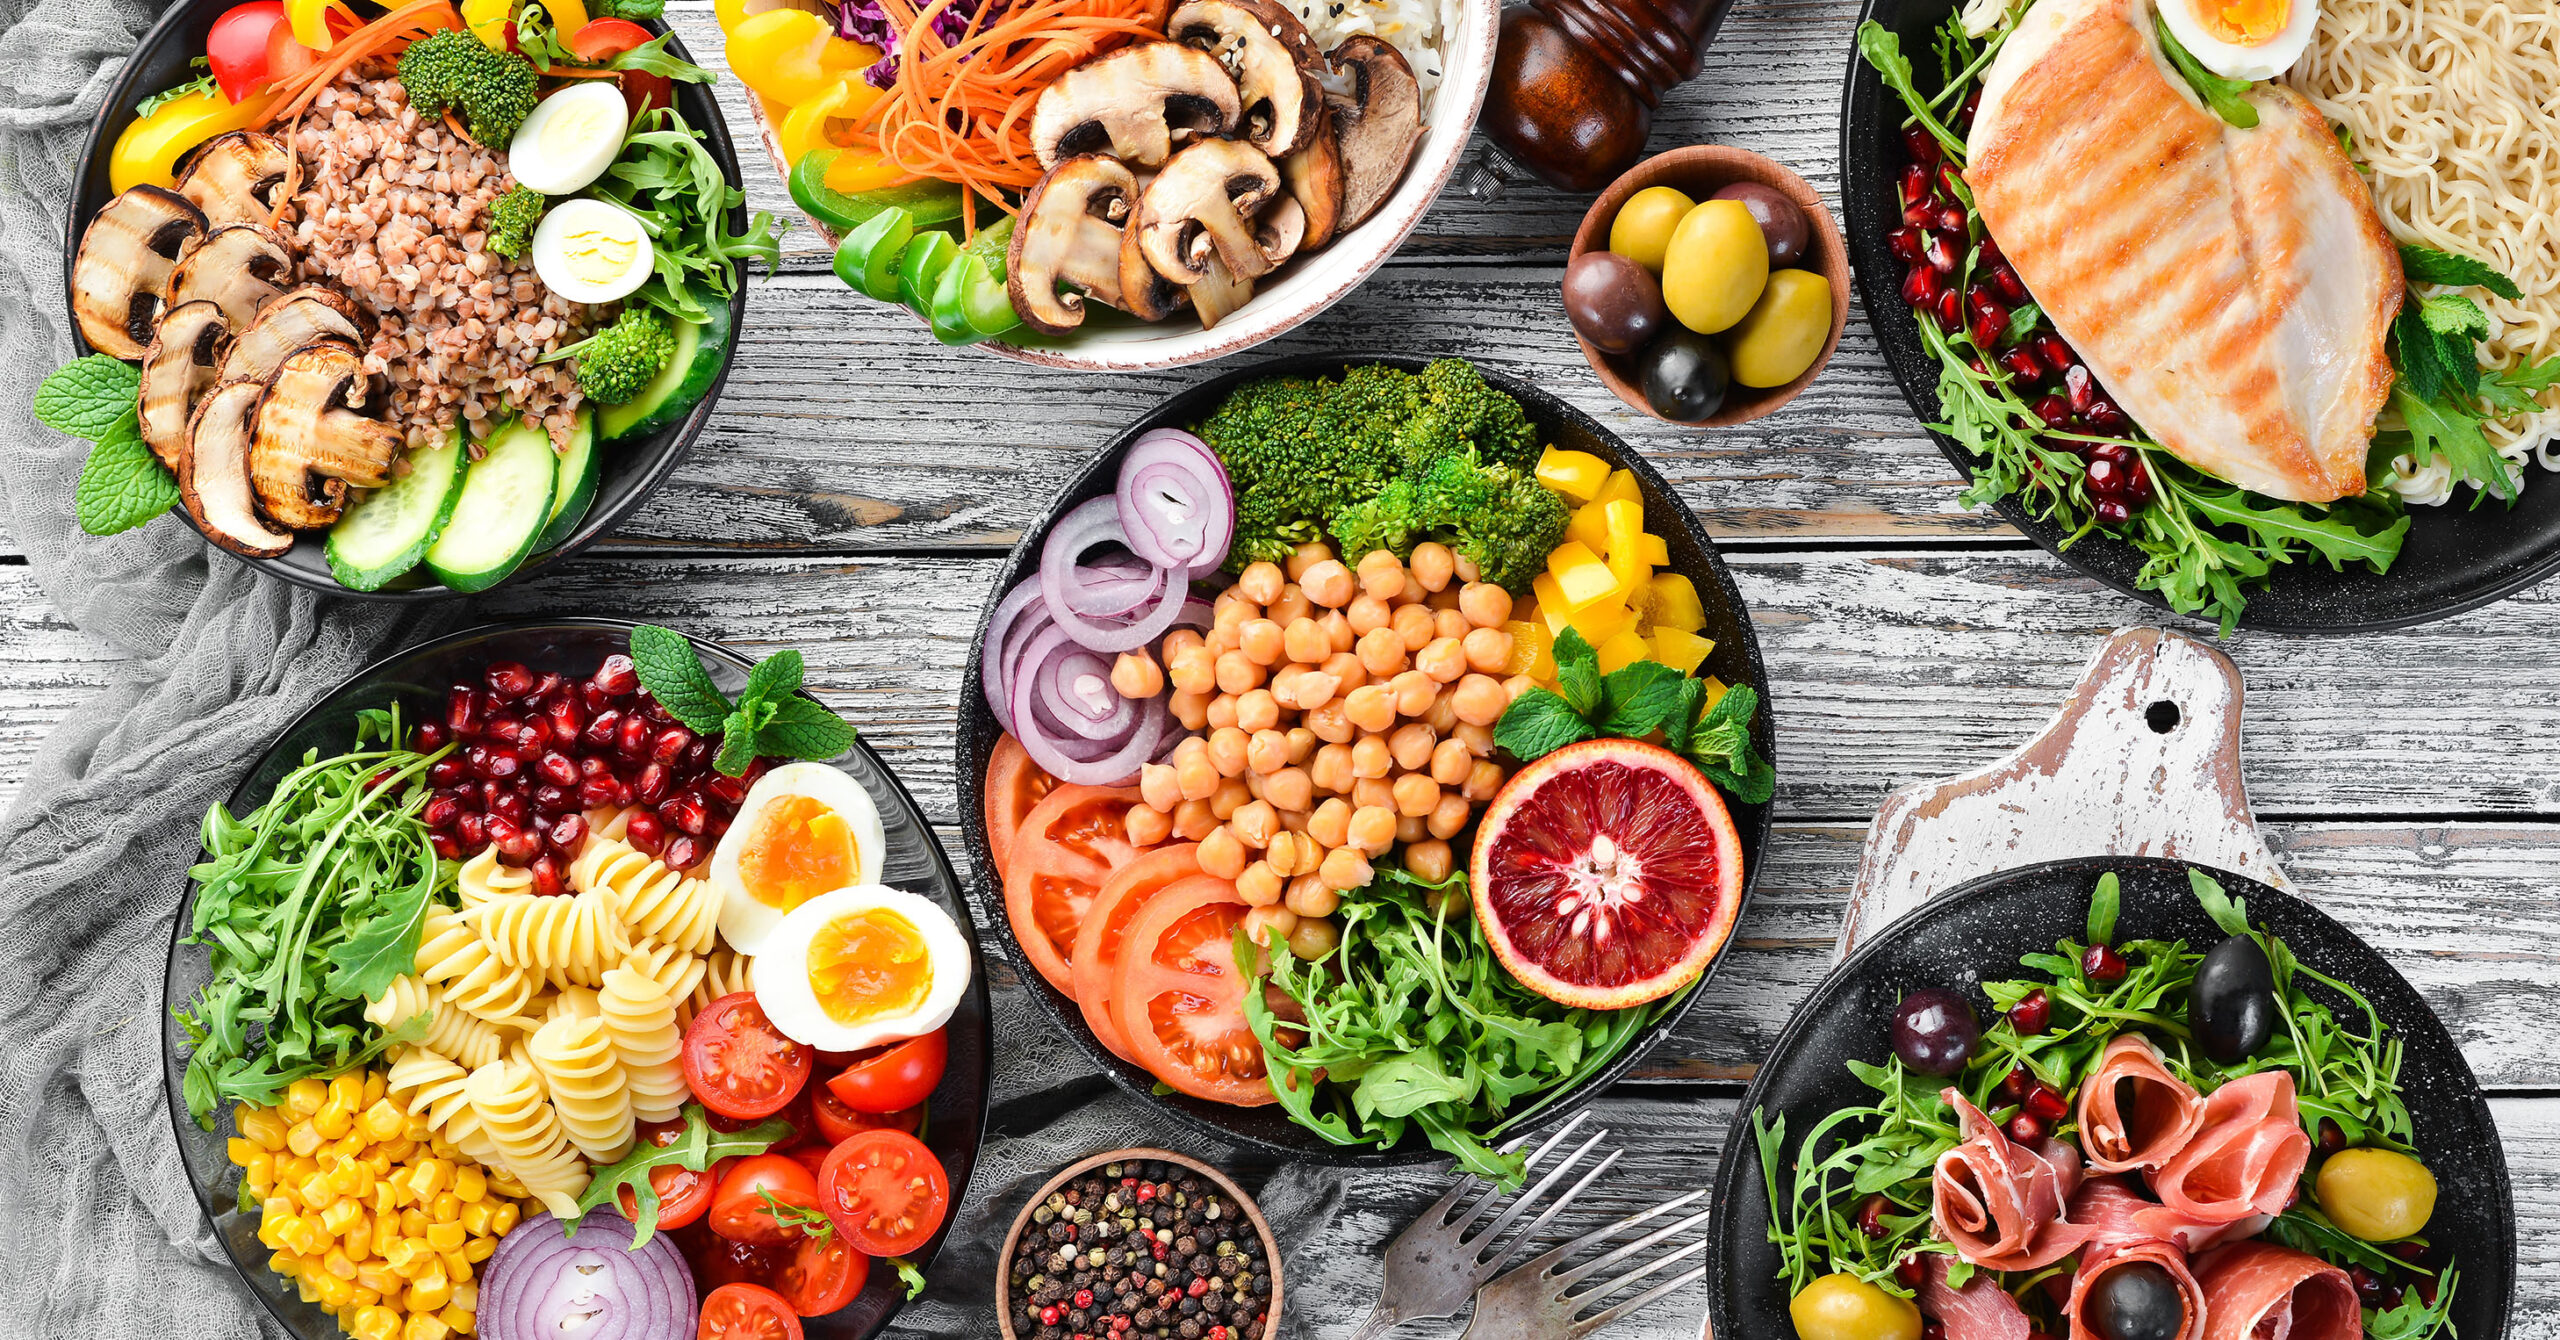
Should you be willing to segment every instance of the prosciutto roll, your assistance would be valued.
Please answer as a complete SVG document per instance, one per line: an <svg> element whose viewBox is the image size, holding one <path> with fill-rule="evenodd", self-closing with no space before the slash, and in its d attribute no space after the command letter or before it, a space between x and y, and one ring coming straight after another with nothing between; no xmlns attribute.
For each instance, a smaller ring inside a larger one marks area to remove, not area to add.
<svg viewBox="0 0 2560 1340"><path fill-rule="evenodd" d="M2190 1268L2185 1251L2173 1243L2145 1238L2118 1246L2098 1246L2085 1255L2073 1279L2069 1300L2064 1309L2070 1325L2070 1340L2103 1340L2083 1319L2083 1307L2091 1291L2111 1272L2140 1263L2154 1264L2164 1269L2179 1288L2185 1312L2175 1340L2199 1340L2207 1323L2207 1296Z"/></svg>
<svg viewBox="0 0 2560 1340"><path fill-rule="evenodd" d="M1927 1274L1918 1291L1918 1304L1924 1315L1940 1323L1947 1340L2029 1340L2033 1327L2018 1302L1987 1272L1976 1271L1961 1289L1948 1288L1946 1281L1950 1262L1943 1254L1927 1253L1922 1256Z"/></svg>
<svg viewBox="0 0 2560 1340"><path fill-rule="evenodd" d="M2110 1176L2087 1179L2068 1201L2068 1218L2088 1228L2092 1246L2114 1247L2149 1239L2163 1240L2192 1255L2222 1242L2255 1235L2269 1223L2269 1216L2255 1215L2221 1224L2185 1219L2143 1196L2125 1177Z"/></svg>
<svg viewBox="0 0 2560 1340"><path fill-rule="evenodd" d="M1952 1086L1941 1096L1959 1111L1961 1142L1940 1157L1933 1172L1933 1215L1939 1236L1955 1246L1963 1259L1981 1268L2001 1271L2038 1269L2068 1255L2089 1239L2088 1230L2066 1219L2066 1205L2080 1181L2080 1161L2076 1149L2048 1138L2032 1150L2013 1141Z"/></svg>
<svg viewBox="0 0 2560 1340"><path fill-rule="evenodd" d="M2195 1274L2203 1292L2205 1324L2199 1340L2246 1340L2255 1335L2286 1340L2357 1340L2362 1334L2361 1315L2354 1290L2346 1271L2299 1251L2259 1241L2244 1241L2225 1246L2198 1259Z"/></svg>
<svg viewBox="0 0 2560 1340"><path fill-rule="evenodd" d="M2201 1130L2148 1180L2164 1209L2180 1219L2216 1224L2282 1211L2308 1161L2311 1140L2300 1127L2292 1073L2276 1069L2226 1082L2205 1100Z"/></svg>
<svg viewBox="0 0 2560 1340"><path fill-rule="evenodd" d="M2139 1033L2124 1033L2110 1040L2080 1090L2076 1114L2081 1146L2090 1168L2107 1173L2156 1170L2166 1164L2191 1141L2204 1124L2205 1100L2196 1090L2167 1071L2157 1047Z"/></svg>

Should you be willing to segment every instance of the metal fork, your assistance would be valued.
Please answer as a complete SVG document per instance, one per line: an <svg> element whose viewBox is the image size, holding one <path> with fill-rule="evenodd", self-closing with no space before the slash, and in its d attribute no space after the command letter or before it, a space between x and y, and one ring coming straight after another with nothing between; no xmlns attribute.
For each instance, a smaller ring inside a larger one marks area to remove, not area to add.
<svg viewBox="0 0 2560 1340"><path fill-rule="evenodd" d="M1354 1335L1354 1340L1373 1340L1405 1321L1453 1317L1488 1279L1500 1271L1513 1252L1619 1159L1620 1151L1611 1151L1516 1232L1504 1237L1521 1215L1558 1183L1608 1132L1596 1129L1479 1231L1471 1232L1499 1198L1498 1188L1467 1174L1386 1249L1381 1296L1372 1313ZM1533 1170L1579 1129L1588 1114L1579 1112L1528 1155L1525 1168ZM1484 1190L1454 1215L1451 1211L1469 1191ZM1502 1146L1501 1152L1510 1153L1525 1143L1525 1137Z"/></svg>
<svg viewBox="0 0 2560 1340"><path fill-rule="evenodd" d="M1703 1209L1569 1270L1557 1271L1566 1257L1702 1198L1707 1192L1699 1189L1624 1219L1609 1227L1557 1247L1486 1285L1478 1295L1474 1316L1462 1340L1575 1340L1652 1303L1707 1273L1704 1262L1586 1318L1579 1315L1613 1294L1709 1246L1704 1236L1599 1286L1573 1293L1573 1285L1709 1220L1713 1209Z"/></svg>

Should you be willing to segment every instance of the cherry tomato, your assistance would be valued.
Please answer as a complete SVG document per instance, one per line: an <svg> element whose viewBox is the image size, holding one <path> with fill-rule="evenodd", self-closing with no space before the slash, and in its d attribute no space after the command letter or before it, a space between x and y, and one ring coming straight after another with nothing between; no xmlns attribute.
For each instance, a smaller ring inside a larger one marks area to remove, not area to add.
<svg viewBox="0 0 2560 1340"><path fill-rule="evenodd" d="M876 1115L857 1111L844 1104L826 1085L812 1085L808 1090L817 1135L822 1143L813 1143L802 1147L815 1149L822 1155L841 1142L864 1130L877 1129L900 1129L912 1134L920 1133L925 1110L921 1104L893 1113Z"/></svg>
<svg viewBox="0 0 2560 1340"><path fill-rule="evenodd" d="M641 70L627 70L620 73L617 83L625 98L628 114L634 119L654 107L672 107L673 83L669 77Z"/></svg>
<svg viewBox="0 0 2560 1340"><path fill-rule="evenodd" d="M638 24L625 19L606 17L591 20L578 29L565 44L570 53L582 62L601 64L620 54L653 40L651 34Z"/></svg>
<svg viewBox="0 0 2560 1340"><path fill-rule="evenodd" d="M886 1114L917 1106L928 1099L946 1071L949 1046L944 1028L892 1045L883 1052L856 1063L827 1082L824 1088L856 1112Z"/></svg>
<svg viewBox="0 0 2560 1340"><path fill-rule="evenodd" d="M1003 879L1006 911L1011 931L1040 975L1061 992L1073 991L1068 958L1085 913L1111 875L1137 854L1124 829L1127 810L1139 800L1138 789L1066 785L1056 788L1030 812L1011 842Z"/></svg>
<svg viewBox="0 0 2560 1340"><path fill-rule="evenodd" d="M1116 870L1104 884L1084 917L1071 951L1073 992L1088 1026L1107 1049L1124 1059L1132 1059L1127 1037L1113 1010L1112 990L1126 928L1137 912L1159 893L1185 879L1201 875L1196 842L1156 847Z"/></svg>
<svg viewBox="0 0 2560 1340"><path fill-rule="evenodd" d="M874 1256L907 1256L921 1249L941 1225L947 1213L950 1195L948 1178L937 1157L915 1137L891 1129L862 1132L837 1146L828 1158L820 1182L820 1206L857 1249Z"/></svg>
<svg viewBox="0 0 2560 1340"><path fill-rule="evenodd" d="M869 1273L870 1259L840 1232L832 1232L821 1238L800 1235L796 1246L774 1269L770 1284L801 1317L824 1316L846 1307L860 1293Z"/></svg>
<svg viewBox="0 0 2560 1340"><path fill-rule="evenodd" d="M707 1120L713 1129L726 1133L734 1133L772 1121L781 1121L792 1127L792 1134L777 1142L769 1152L780 1152L819 1140L821 1136L812 1117L808 1100L811 1094L824 1091L822 1086L808 1086L780 1111L762 1117L749 1119L723 1117L716 1113L707 1113Z"/></svg>
<svg viewBox="0 0 2560 1340"><path fill-rule="evenodd" d="M699 1222L673 1235L695 1273L700 1289L709 1290L733 1283L749 1283L770 1286L770 1281L779 1275L792 1249L736 1242L712 1232L707 1224Z"/></svg>
<svg viewBox="0 0 2560 1340"><path fill-rule="evenodd" d="M1005 870L1014 838L1031 811L1057 786L1057 780L1032 762L1020 742L1010 734L1004 734L991 753L984 784L982 809L996 870Z"/></svg>
<svg viewBox="0 0 2560 1340"><path fill-rule="evenodd" d="M802 1340L803 1332L797 1316L784 1297L764 1286L748 1283L730 1283L713 1290L702 1302L696 1340Z"/></svg>
<svg viewBox="0 0 2560 1340"><path fill-rule="evenodd" d="M825 1160L832 1151L831 1146L812 1142L796 1144L783 1152L784 1156L808 1169L813 1179L822 1173Z"/></svg>
<svg viewBox="0 0 2560 1340"><path fill-rule="evenodd" d="M709 1207L720 1176L732 1160L721 1160L705 1171L666 1167L651 1170L650 1184L659 1198L658 1228L663 1231L681 1228L698 1221ZM683 1120L642 1124L638 1131L638 1143L661 1148L676 1144L687 1128ZM627 1186L619 1191L619 1209L626 1219L637 1219L637 1201L635 1192Z"/></svg>
<svg viewBox="0 0 2560 1340"><path fill-rule="evenodd" d="M791 1209L810 1210L818 1204L818 1184L806 1167L786 1155L764 1154L737 1159L722 1178L711 1205L709 1225L715 1232L734 1241L764 1246L788 1246L801 1232L801 1221L788 1216Z"/></svg>
<svg viewBox="0 0 2560 1340"><path fill-rule="evenodd" d="M209 71L227 100L236 104L270 79L269 59L271 35L282 28L290 41L290 26L280 0L252 0L223 12L212 24L204 41Z"/></svg>
<svg viewBox="0 0 2560 1340"><path fill-rule="evenodd" d="M750 991L719 998L700 1012L685 1034L682 1051L683 1070L693 1093L714 1113L734 1119L759 1119L785 1109L806 1084L813 1062L812 1049L789 1039L772 1025Z"/></svg>
<svg viewBox="0 0 2560 1340"><path fill-rule="evenodd" d="M1170 1087L1192 1096L1239 1106L1258 1106L1278 1101L1269 1084L1264 1054L1244 1015L1244 992L1260 985L1236 963L1232 942L1248 908L1231 883L1202 874L1157 894L1131 921L1123 939L1114 985L1114 1010L1129 1039L1133 1059Z"/></svg>

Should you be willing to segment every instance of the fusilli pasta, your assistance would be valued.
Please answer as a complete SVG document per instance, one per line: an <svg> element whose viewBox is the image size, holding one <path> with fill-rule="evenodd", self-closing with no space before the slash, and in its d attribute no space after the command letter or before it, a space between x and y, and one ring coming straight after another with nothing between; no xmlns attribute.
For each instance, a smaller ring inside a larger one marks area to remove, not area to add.
<svg viewBox="0 0 2560 1340"><path fill-rule="evenodd" d="M624 965L605 973L600 999L604 1024L613 1041L624 1069L634 1114L642 1121L667 1121L679 1115L690 1093L679 1062L681 1039L672 1002L658 983L635 966Z"/></svg>
<svg viewBox="0 0 2560 1340"><path fill-rule="evenodd" d="M634 946L624 963L642 972L657 982L671 1000L679 1002L679 1010L703 979L707 970L707 963L702 957L673 945L654 942L645 942Z"/></svg>
<svg viewBox="0 0 2560 1340"><path fill-rule="evenodd" d="M499 959L460 914L441 906L431 906L425 915L415 966L416 974L429 983L443 983L445 1000L469 1014L497 1024L518 1024L541 984L540 979Z"/></svg>
<svg viewBox="0 0 2560 1340"><path fill-rule="evenodd" d="M603 889L614 899L614 907L633 935L702 954L715 947L721 894L708 880L686 878L659 861L622 842L593 833L569 868L571 886L585 893Z"/></svg>
<svg viewBox="0 0 2560 1340"><path fill-rule="evenodd" d="M464 1090L485 1134L496 1147L502 1163L530 1193L556 1215L566 1218L576 1213L576 1198L590 1182L589 1170L576 1153L534 1069L518 1060L502 1059L472 1070Z"/></svg>
<svg viewBox="0 0 2560 1340"><path fill-rule="evenodd" d="M387 1032L396 1031L422 1015L429 1019L424 1031L415 1040L432 1050L456 1059L465 1067L476 1067L498 1057L503 1045L503 1037L494 1025L455 1009L439 988L412 974L396 977L379 998L369 1001L363 1018Z"/></svg>
<svg viewBox="0 0 2560 1340"><path fill-rule="evenodd" d="M590 1162L607 1163L627 1153L634 1139L634 1114L617 1048L599 1015L556 1014L530 1037L530 1061L542 1077L562 1127L572 1143Z"/></svg>
<svg viewBox="0 0 2560 1340"><path fill-rule="evenodd" d="M492 844L463 862L457 874L456 889L460 907L469 909L498 896L530 893L533 883L530 869L507 866L498 860L496 849Z"/></svg>
<svg viewBox="0 0 2560 1340"><path fill-rule="evenodd" d="M628 949L627 935L609 892L590 891L571 897L547 897L526 894L496 897L461 914L501 963L530 972L539 972L555 986L598 985L605 969L619 963Z"/></svg>
<svg viewBox="0 0 2560 1340"><path fill-rule="evenodd" d="M404 1047L392 1063L387 1076L387 1095L414 1117L423 1119L431 1130L464 1155L484 1165L497 1165L498 1151L481 1126L466 1091L469 1072L450 1057L424 1046Z"/></svg>
<svg viewBox="0 0 2560 1340"><path fill-rule="evenodd" d="M751 959L724 946L704 958L705 972L689 997L679 1003L677 1022L680 1028L689 1027L693 1018L711 1003L724 996L752 990Z"/></svg>

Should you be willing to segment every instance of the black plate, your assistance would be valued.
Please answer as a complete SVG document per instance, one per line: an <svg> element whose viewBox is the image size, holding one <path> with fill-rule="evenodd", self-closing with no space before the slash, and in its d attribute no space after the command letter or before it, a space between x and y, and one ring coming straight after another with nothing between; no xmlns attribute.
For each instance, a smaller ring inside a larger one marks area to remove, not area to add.
<svg viewBox="0 0 2560 1340"><path fill-rule="evenodd" d="M209 26L239 0L177 0L142 38L136 51L117 74L92 128L80 163L76 198L68 215L63 264L67 313L73 262L88 221L115 195L109 184L109 152L143 98L196 77L189 62L201 53ZM679 424L635 440L596 448L602 455L597 493L584 521L560 544L528 557L504 580L512 582L582 550L630 515L665 481L702 431L722 393L745 323L747 271L743 262L730 301L731 334L712 388ZM379 591L355 591L335 581L324 553L325 531L299 534L292 549L274 559L245 559L213 545L213 552L300 586L360 599L411 601L448 598L457 595L420 566ZM676 83L677 110L703 137L732 187L744 189L739 160L709 85ZM742 203L731 210L730 227L743 231L748 216ZM690 59L681 38L669 41L670 54ZM172 516L202 532L184 508L172 508ZM81 353L91 352L74 324L72 337ZM654 34L666 31L664 23L649 19L642 24Z"/></svg>
<svg viewBox="0 0 2560 1340"><path fill-rule="evenodd" d="M2512 595L2560 571L2560 488L2531 479L2513 509L2491 499L2472 509L2467 491L2446 506L2411 508L2412 525L2392 570L2379 575L2359 566L2338 573L2313 556L2279 569L2268 586L2250 595L2239 626L2275 632L2352 632L2402 627L2456 614ZM1923 424L1939 420L1938 366L1920 342L1915 315L1899 297L1904 267L1889 253L1884 236L1901 223L1897 176L1907 156L1898 134L1904 106L1851 47L1848 53L1841 141L1843 219L1860 297L1896 381ZM2062 550L2063 530L2030 518L2012 498L1994 504L2003 518L2070 566L2127 595L2166 610L2164 599L2133 584L2144 559L2131 545L2097 534ZM1897 34L1925 92L1938 86L1930 36L1958 5L1957 0L1866 0L1863 15ZM1950 436L1931 431L1940 450L1970 480L1974 474L1974 456Z"/></svg>
<svg viewBox="0 0 2560 1340"><path fill-rule="evenodd" d="M1261 1148L1281 1156L1350 1167L1419 1163L1443 1157L1416 1131L1392 1149L1336 1145L1293 1123L1279 1106L1238 1108L1179 1094L1157 1094L1154 1076L1110 1052L1092 1035L1075 1000L1042 979L1011 934L983 818L985 768L1002 730L985 704L980 675L987 619L1004 592L1037 572L1040 546L1057 520L1076 505L1112 492L1121 455L1137 437L1158 427L1189 427L1206 417L1239 383L1271 375L1338 376L1348 367L1375 363L1418 371L1431 360L1420 355L1356 354L1294 356L1228 372L1174 396L1137 421L1089 460L1013 550L989 592L973 638L963 685L962 725L956 744L962 823L975 876L971 887L999 944L1037 1002L1111 1080L1140 1100L1165 1110L1206 1135ZM1517 398L1552 446L1591 453L1633 472L1643 489L1647 530L1666 539L1672 570L1687 574L1698 587L1716 647L1699 672L1755 687L1762 697L1753 735L1762 755L1775 759L1770 695L1753 628L1738 591L1704 529L1651 465L1588 415L1526 381L1484 367L1486 382ZM1584 1106L1623 1076L1686 1015L1704 989L1703 984L1623 1052L1615 1062L1548 1106L1521 1130L1540 1128ZM1737 804L1728 797L1746 857L1743 916L1756 883L1770 822L1770 806Z"/></svg>
<svg viewBox="0 0 2560 1340"><path fill-rule="evenodd" d="M1969 882L1879 931L1827 976L1797 1010L1756 1075L1729 1130L1718 1173L1709 1286L1713 1333L1728 1340L1793 1336L1775 1250L1766 1237L1770 1214L1750 1114L1782 1117L1797 1140L1820 1117L1873 1096L1842 1064L1850 1057L1881 1064L1889 1054L1887 1016L1904 993L1923 987L1971 988L1982 980L2019 976L2018 957L2084 935L2089 893L2099 873L2115 870L2123 883L2119 938L2180 938L2204 946L2223 938L2189 890L2188 871L2204 870L2245 903L2251 920L2280 936L2306 964L2358 988L2405 1047L2402 1084L2420 1154L2438 1180L2439 1194L2428 1237L2453 1249L2461 1272L2453 1318L2462 1336L2502 1336L2513 1295L2517 1231L2507 1169L2487 1101L2456 1045L2434 1013L2382 956L2335 920L2303 901L2248 878L2180 861L2150 858L2089 858L2022 867Z"/></svg>
<svg viewBox="0 0 2560 1340"><path fill-rule="evenodd" d="M412 720L441 717L447 684L475 680L490 661L502 659L573 676L590 675L605 654L627 651L630 622L582 618L493 624L464 630L389 656L351 677L296 720L252 766L226 803L234 814L247 814L310 749L333 755L352 744L357 711L401 702ZM924 1138L947 1170L954 1206L964 1199L984 1132L991 1050L990 1007L983 962L957 877L919 807L866 742L830 762L852 775L878 803L887 849L881 882L928 897L952 915L971 946L972 980L949 1024L950 1055L945 1078L930 1101ZM236 1201L240 1172L227 1161L224 1140L234 1131L228 1107L216 1114L214 1132L201 1131L188 1117L181 1087L189 1044L169 1013L192 998L209 976L206 949L184 942L197 890L192 884L176 912L163 998L164 1084L177 1139L193 1190L235 1272L284 1329L299 1340L343 1340L337 1322L315 1304L305 1302L265 1263L270 1251L256 1239L257 1215L240 1213ZM812 1340L871 1340L904 1306L905 1292L893 1271L876 1266L854 1302L838 1312L802 1323ZM713 680L727 693L743 688L751 661L726 647L696 639L694 644ZM928 1268L950 1232L949 1219L915 1259Z"/></svg>

